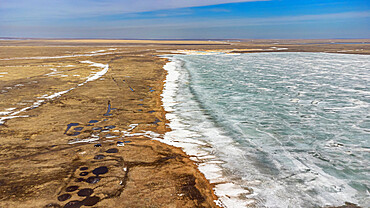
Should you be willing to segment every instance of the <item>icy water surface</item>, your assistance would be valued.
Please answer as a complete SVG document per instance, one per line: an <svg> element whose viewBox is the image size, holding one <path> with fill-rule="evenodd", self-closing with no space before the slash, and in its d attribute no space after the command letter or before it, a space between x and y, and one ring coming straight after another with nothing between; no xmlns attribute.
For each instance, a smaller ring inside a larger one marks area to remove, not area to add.
<svg viewBox="0 0 370 208"><path fill-rule="evenodd" d="M260 206L275 207L316 207L328 205L342 205L346 201L369 207L370 163L370 56L320 53L256 53L236 55L175 55L172 59L177 65L177 69L180 74L176 92L173 116L179 119L183 130L194 139L207 143L203 149L226 163L221 165L226 176L242 187L248 187L254 191L247 198L255 198Z"/></svg>

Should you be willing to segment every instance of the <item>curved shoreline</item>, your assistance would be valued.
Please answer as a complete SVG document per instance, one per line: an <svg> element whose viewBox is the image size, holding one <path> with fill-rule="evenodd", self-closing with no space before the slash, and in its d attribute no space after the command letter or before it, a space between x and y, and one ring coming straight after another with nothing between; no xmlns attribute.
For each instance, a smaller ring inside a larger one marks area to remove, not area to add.
<svg viewBox="0 0 370 208"><path fill-rule="evenodd" d="M120 207L125 206L138 207L146 205L188 207L200 206L209 207L217 207L214 200L219 200L214 193L215 186L223 184L216 183L200 169L207 167L198 164L208 158L205 154L197 157L179 147L179 141L168 141L169 145L163 139L155 139L151 132L170 134L169 128L165 126L167 116L172 116L163 109L161 94L164 89L165 73L163 66L169 62L156 56L164 53L155 50L162 49L175 50L179 48L192 48L197 49L228 46L185 46L167 45L124 47L118 46L117 53L88 56L95 63L109 64L109 71L102 77L52 100L47 100L44 105L26 112L29 117L9 120L0 129L2 140L0 151L2 155L0 173L0 206L11 207L42 207L46 205L66 204L57 200L58 195L70 184L75 185L73 180L78 176L80 167L94 168L95 156L106 153L112 145L120 150L116 156L124 158L124 162L118 165L126 175L122 182L126 186L121 195L101 201L98 205L108 207ZM25 104L32 93L41 95L51 87L56 92L71 88L66 84L74 80L73 73L88 73L87 67L80 67L80 61L87 60L82 56L72 56L55 59L23 59L1 60L5 70L10 73L0 79L5 80L0 87L17 86L20 82L23 86L17 87L0 96L14 96L14 105ZM3 51L2 56L37 57L41 52L41 57L58 56L68 53L61 50L68 50L80 53L88 51L93 47L96 52L113 47L92 46L78 48L74 46L70 48L36 47L28 47L25 52L20 45L11 49L0 47ZM50 72L48 67L60 66L69 77L45 77L38 75ZM64 134L67 124L75 123L84 128L80 135L74 136ZM117 126L108 132L102 132L101 136L106 138L83 141L97 132L91 128ZM114 109L108 119L104 116L109 101ZM99 190L104 193L114 186L104 183ZM9 65L23 73L13 77ZM123 139L130 141L119 147L115 142ZM132 124L139 124L135 129L130 129ZM100 141L103 147L93 147ZM1 99L0 104L6 104L5 99ZM93 120L98 120L98 123L88 123ZM109 166L113 172L115 166ZM77 196L72 195L74 201Z"/></svg>
<svg viewBox="0 0 370 208"><path fill-rule="evenodd" d="M219 165L225 162L218 159L213 155L206 151L202 150L202 146L207 146L207 144L202 141L192 138L192 133L187 131L181 123L181 119L177 117L175 112L177 107L173 107L178 104L175 97L179 87L178 81L182 73L178 70L184 70L181 67L181 62L175 58L168 56L162 56L162 58L166 58L170 61L163 67L167 72L166 80L165 81L162 96L163 107L166 112L166 117L169 122L170 132L166 132L162 139L160 141L172 146L179 147L197 164L197 168L213 186L213 190L218 198L215 202L218 206L232 208L251 206L256 202L252 199L244 197L250 193L250 191L235 184L224 176L223 170Z"/></svg>
<svg viewBox="0 0 370 208"><path fill-rule="evenodd" d="M102 72L103 65L93 65L98 69L93 81L52 99L45 100L43 105L19 114L19 116L28 115L30 117L7 120L5 125L0 125L0 133L2 140L0 152L2 156L0 172L0 207L62 207L74 202L85 203L77 194L76 186L80 190L93 189L95 204L104 207L166 207L218 207L214 202L217 198L213 193L212 186L199 171L193 161L179 148L152 139L170 130L165 125L165 114L160 97L165 79L164 61L143 50L130 48L127 53L108 54L103 56L94 56L89 63L83 58L68 58L56 61L47 60L48 65L59 67L67 77L57 77L43 76L44 72L49 72L47 68L42 68L46 61L39 59L33 62L15 59L1 62L4 66L31 63L40 67L29 68L25 67L19 68L20 78L10 70L6 80L0 87L12 86L26 79L27 83L20 89L15 89L0 95L0 98L13 96L15 104L24 102L45 93L55 95L47 90L53 88L57 93L81 83L73 74L90 74L90 64L95 63L105 64ZM97 168L109 170L98 178L94 178ZM4 99L0 99L7 109L10 103ZM62 67L67 64L74 64L74 68ZM109 63L109 70L105 73L105 69ZM31 70L33 78L28 79ZM128 50L120 47L119 51ZM35 54L39 51L35 48Z"/></svg>
<svg viewBox="0 0 370 208"><path fill-rule="evenodd" d="M173 117L177 117L172 112L180 107L175 108L175 110L173 106L178 104L175 102L185 102L186 99L182 100L183 99L177 100L173 99L174 95L170 95L177 92L167 92L170 91L183 90L184 86L180 87L176 86L176 80L179 80L178 70L174 69L176 64L176 58L167 57L172 62L167 63L164 67L169 73L169 78L167 78L167 82L165 85L164 93L162 94L168 93L163 99L164 106L170 121L170 126L172 130L177 131L182 128L175 125L180 125L181 121L177 120ZM173 134L167 137L167 139L165 135L165 143L179 147L181 147L198 165L198 169L204 174L211 184L215 184L209 176L211 171L210 172L210 168L206 168L206 170L202 170L200 167L205 161L197 161L197 155L201 155L204 156L204 154L200 154L196 151L201 151L199 147L206 145L202 141L198 141L196 138L192 139L188 139L184 137L176 138L176 134L174 131ZM344 207L348 207L352 206L356 207L356 205L346 202L345 203ZM217 187L215 192L219 199L222 202L222 195L220 198L220 194L217 193ZM336 206L343 207L340 204L336 203ZM185 117L190 117L195 118L188 114L184 111L188 115ZM185 108L189 111L193 110L189 108ZM171 120L174 123L171 127ZM171 89L169 91L166 87ZM167 103L167 110L166 107L166 101ZM182 76L181 80L184 80ZM177 132L178 136L180 132ZM193 138L190 135L189 138ZM170 75L172 71L172 76ZM228 190L230 191L230 186ZM352 200L347 200L352 202ZM170 82L170 84L167 83Z"/></svg>

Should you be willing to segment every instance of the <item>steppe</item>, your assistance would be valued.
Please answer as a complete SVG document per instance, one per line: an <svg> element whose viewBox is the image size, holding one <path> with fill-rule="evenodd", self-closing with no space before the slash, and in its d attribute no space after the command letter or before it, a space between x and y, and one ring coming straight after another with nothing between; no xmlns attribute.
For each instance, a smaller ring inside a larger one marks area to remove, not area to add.
<svg viewBox="0 0 370 208"><path fill-rule="evenodd" d="M233 40L229 41L173 40L45 40L34 39L30 40L0 40L0 207L81 207L85 206L102 207L218 207L214 202L217 198L213 192L213 187L198 170L196 164L181 149L161 143L160 139L169 129L162 104L161 95L166 73L162 66L168 61L158 55L169 54L180 50L237 53L260 52L316 52L370 54L370 40Z"/></svg>

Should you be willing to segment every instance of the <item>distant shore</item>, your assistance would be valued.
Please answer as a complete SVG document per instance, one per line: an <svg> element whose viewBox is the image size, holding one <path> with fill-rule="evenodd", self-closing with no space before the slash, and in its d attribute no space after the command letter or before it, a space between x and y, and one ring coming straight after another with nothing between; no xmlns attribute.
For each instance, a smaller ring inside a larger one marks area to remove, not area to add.
<svg viewBox="0 0 370 208"><path fill-rule="evenodd" d="M120 40L100 39L18 39L5 39L0 41L0 46L8 46L12 47L17 46L34 46L75 47L128 47L145 47L148 49L156 49L161 50L165 49L172 50L183 49L194 50L231 50L242 53L251 52L322 52L335 53L358 54L370 54L370 39L285 39L248 39L214 40L128 40L124 39ZM277 48L287 48L284 50L280 50Z"/></svg>

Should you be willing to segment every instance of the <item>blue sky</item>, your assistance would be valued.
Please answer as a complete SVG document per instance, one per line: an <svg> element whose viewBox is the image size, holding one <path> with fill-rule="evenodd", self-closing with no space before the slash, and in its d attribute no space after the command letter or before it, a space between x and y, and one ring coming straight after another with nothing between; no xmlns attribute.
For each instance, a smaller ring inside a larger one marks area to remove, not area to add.
<svg viewBox="0 0 370 208"><path fill-rule="evenodd" d="M255 38L266 39L297 38L370 38L370 0L246 0L125 0L0 0L0 37L68 38L123 38L146 39L222 39Z"/></svg>

